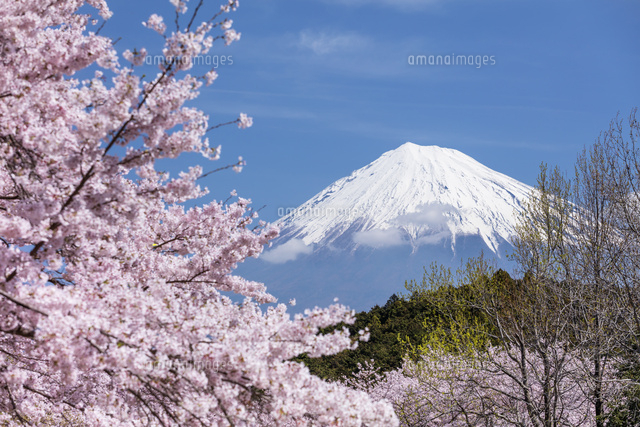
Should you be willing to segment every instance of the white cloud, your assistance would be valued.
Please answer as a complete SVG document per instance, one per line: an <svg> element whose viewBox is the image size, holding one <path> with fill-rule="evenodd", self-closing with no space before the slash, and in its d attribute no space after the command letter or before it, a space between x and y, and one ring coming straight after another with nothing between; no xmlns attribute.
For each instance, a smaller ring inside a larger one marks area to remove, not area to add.
<svg viewBox="0 0 640 427"><path fill-rule="evenodd" d="M403 234L399 229L393 228L381 230L382 229L376 229L354 233L353 240L355 243L376 248L395 246L401 245L407 243L403 238Z"/></svg>
<svg viewBox="0 0 640 427"><path fill-rule="evenodd" d="M270 263L279 264L294 260L299 256L309 254L313 252L313 245L307 245L300 239L291 239L285 243L266 252L261 255L261 259L262 259Z"/></svg>
<svg viewBox="0 0 640 427"><path fill-rule="evenodd" d="M459 214L459 210L450 204L434 204L423 205L415 212L399 216L393 223L393 227L385 229L376 229L358 232L354 234L353 239L354 243L375 248L389 247L410 244L415 248L422 245L435 244L452 237L448 224L453 215Z"/></svg>
<svg viewBox="0 0 640 427"><path fill-rule="evenodd" d="M452 213L457 213L458 209L449 204L437 204L427 204L423 206L416 212L403 215L397 218L398 223L402 225L428 226L431 230L438 230L446 228L449 220Z"/></svg>
<svg viewBox="0 0 640 427"><path fill-rule="evenodd" d="M358 49L362 49L368 46L370 42L367 38L356 33L351 32L347 33L337 33L313 32L309 30L305 30L300 33L297 43L298 47L311 50L317 55L324 55L339 52L352 51Z"/></svg>

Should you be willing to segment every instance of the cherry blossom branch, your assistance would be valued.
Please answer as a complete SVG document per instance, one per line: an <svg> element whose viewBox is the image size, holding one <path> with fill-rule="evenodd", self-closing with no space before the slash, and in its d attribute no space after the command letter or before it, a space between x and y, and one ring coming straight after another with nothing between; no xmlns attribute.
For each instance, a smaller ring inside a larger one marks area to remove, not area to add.
<svg viewBox="0 0 640 427"><path fill-rule="evenodd" d="M225 126L240 123L240 119L237 119L235 120L223 123L218 124L210 127L206 130L207 133L211 131L219 128Z"/></svg>
<svg viewBox="0 0 640 427"><path fill-rule="evenodd" d="M225 170L230 169L234 169L234 170L245 165L246 163L242 159L237 162L237 163L224 166L213 170L203 174L198 177L197 180L202 179L212 174Z"/></svg>
<svg viewBox="0 0 640 427"><path fill-rule="evenodd" d="M39 314L45 316L47 318L48 314L36 308L25 302L21 301L2 290L0 290L0 296L2 296L7 299L11 301L15 304L19 306Z"/></svg>

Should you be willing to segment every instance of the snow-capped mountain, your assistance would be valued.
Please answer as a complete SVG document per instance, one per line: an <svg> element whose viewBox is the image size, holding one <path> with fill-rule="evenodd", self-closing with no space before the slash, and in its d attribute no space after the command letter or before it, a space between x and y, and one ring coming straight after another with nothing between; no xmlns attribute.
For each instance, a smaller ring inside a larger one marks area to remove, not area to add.
<svg viewBox="0 0 640 427"><path fill-rule="evenodd" d="M459 151L435 146L421 146L408 142L396 149L387 152L370 164L335 182L279 221L281 229L280 245L298 238L297 246L304 253L310 251L304 247L331 248L339 250L354 250L361 246L380 247L410 245L414 251L421 245L449 241L454 251L458 236L479 235L490 251L497 254L501 243L509 240L514 231L515 215L522 207L521 203L532 192L530 187L505 175L492 170ZM278 261L277 249L265 258ZM291 256L293 244L289 243L287 255Z"/></svg>
<svg viewBox="0 0 640 427"><path fill-rule="evenodd" d="M503 174L490 169L457 150L406 143L398 148L387 152L370 164L335 182L280 220L281 235L255 263L241 267L240 273L251 279L265 282L272 293L281 299L297 298L303 307L328 304L336 295L345 303L357 309L367 308L374 304L383 304L394 292L402 291L404 280L421 279L423 268L436 260L456 268L463 259L485 253L502 260L514 230L517 215L533 188Z"/></svg>

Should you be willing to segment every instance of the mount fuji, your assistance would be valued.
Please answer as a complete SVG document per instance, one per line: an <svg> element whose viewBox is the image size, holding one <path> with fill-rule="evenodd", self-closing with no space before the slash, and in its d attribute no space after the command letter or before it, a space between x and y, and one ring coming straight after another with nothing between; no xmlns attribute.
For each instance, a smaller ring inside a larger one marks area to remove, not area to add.
<svg viewBox="0 0 640 427"><path fill-rule="evenodd" d="M238 271L246 278L266 282L269 291L283 302L295 297L300 308L327 305L336 297L343 303L359 310L383 303L394 293L403 291L405 280L421 279L424 267L436 261L455 268L465 259L477 256L482 252L495 258L498 265L506 266L505 255L509 249L518 214L532 191L531 187L485 166L457 150L406 143L398 148L387 152L370 164L335 182L299 207L286 212L278 222L281 232L274 245L257 260L248 260Z"/></svg>

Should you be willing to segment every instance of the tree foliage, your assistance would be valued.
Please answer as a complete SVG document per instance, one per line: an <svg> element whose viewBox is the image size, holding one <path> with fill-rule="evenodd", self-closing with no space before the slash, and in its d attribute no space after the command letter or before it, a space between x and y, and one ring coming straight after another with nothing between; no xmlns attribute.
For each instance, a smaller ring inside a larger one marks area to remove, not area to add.
<svg viewBox="0 0 640 427"><path fill-rule="evenodd" d="M354 376L361 367L372 361L375 367L384 373L401 367L406 357L420 358L420 347L436 342L451 350L462 338L459 334L467 334L459 326L457 321L475 325L481 329L486 327L486 321L477 310L468 310L459 303L469 296L469 287L455 285L450 269L437 265L432 265L431 269L426 269L421 281L411 280L405 284L408 293L402 296L392 295L384 306L374 306L371 310L357 313L355 324L348 326L352 334L356 334L359 330L368 330L370 340L359 344L355 350L344 351L335 355L312 358L304 356L297 359L303 361L315 374L327 379L336 380ZM500 276L509 274L501 270L495 273ZM477 342L476 345L483 346L485 342ZM477 337L479 341L485 338ZM447 285L435 286L443 283Z"/></svg>

